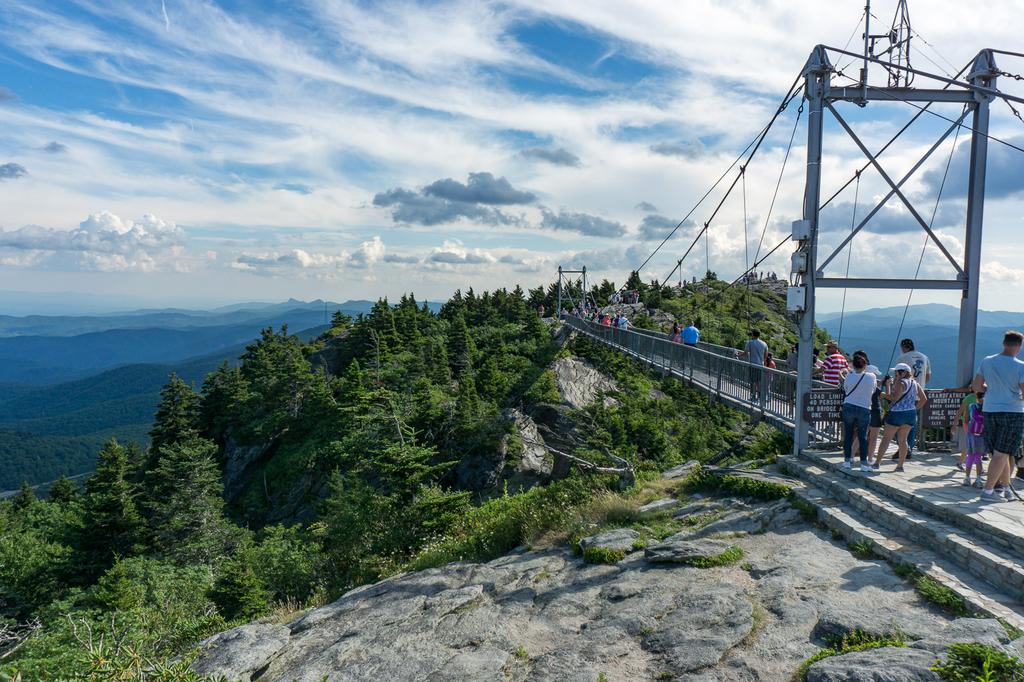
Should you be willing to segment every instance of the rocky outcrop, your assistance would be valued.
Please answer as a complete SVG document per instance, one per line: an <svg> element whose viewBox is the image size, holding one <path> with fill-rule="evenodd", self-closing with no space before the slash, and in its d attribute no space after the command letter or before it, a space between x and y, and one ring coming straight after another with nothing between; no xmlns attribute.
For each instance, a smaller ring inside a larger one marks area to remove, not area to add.
<svg viewBox="0 0 1024 682"><path fill-rule="evenodd" d="M576 409L583 409L594 403L605 392L617 390L617 384L585 361L574 357L563 357L555 360L552 364L556 386L562 398L567 404Z"/></svg>
<svg viewBox="0 0 1024 682"><path fill-rule="evenodd" d="M277 442L270 441L252 445L240 445L228 434L223 451L222 478L224 486L224 498L230 501L241 495L249 484L252 471L257 468L257 464L263 461L270 456Z"/></svg>
<svg viewBox="0 0 1024 682"><path fill-rule="evenodd" d="M247 681L506 680L606 680L761 681L790 679L800 663L824 645L823 634L842 636L854 631L922 633L921 647L882 649L826 659L811 665L809 679L827 682L842 680L933 680L928 670L951 640L1004 641L990 621L953 621L928 607L883 561L859 559L825 533L784 510L784 503L761 504L750 500L731 500L721 507L736 515L725 542L715 538L715 547L737 545L744 551L744 561L727 567L698 568L676 563L656 563L637 550L615 565L589 565L565 547L526 550L483 564L458 563L394 578L350 592L332 604L311 611L287 625L247 625L209 639L194 668Z"/></svg>
<svg viewBox="0 0 1024 682"><path fill-rule="evenodd" d="M884 647L875 649L826 658L810 666L807 673L807 682L940 682L940 677L930 669L937 657L927 652L897 647Z"/></svg>
<svg viewBox="0 0 1024 682"><path fill-rule="evenodd" d="M634 542L638 540L640 536L638 531L628 528L620 528L607 531L581 539L579 543L580 550L584 552L589 548L596 548L627 553L633 551Z"/></svg>
<svg viewBox="0 0 1024 682"><path fill-rule="evenodd" d="M720 540L688 540L689 533L684 532L671 537L660 543L648 547L645 551L645 555L648 561L655 563L670 563L691 564L699 561L712 559L721 555L733 546L728 542Z"/></svg>

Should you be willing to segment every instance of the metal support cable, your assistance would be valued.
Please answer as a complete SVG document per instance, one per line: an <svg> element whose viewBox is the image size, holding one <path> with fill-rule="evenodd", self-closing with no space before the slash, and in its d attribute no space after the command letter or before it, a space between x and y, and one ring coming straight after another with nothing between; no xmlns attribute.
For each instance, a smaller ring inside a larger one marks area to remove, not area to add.
<svg viewBox="0 0 1024 682"><path fill-rule="evenodd" d="M750 156L747 157L747 163L760 146L775 122L799 91L798 84L803 74L797 76L775 113L769 121L725 170L714 183L652 252L634 271L639 273L683 225L690 217L742 159L750 150Z"/></svg>
<svg viewBox="0 0 1024 682"><path fill-rule="evenodd" d="M764 239L778 195L793 145L795 137L804 108L801 100L801 104L797 111L797 114L783 161L768 211L755 254L754 259L756 260L760 252Z"/></svg>
<svg viewBox="0 0 1024 682"><path fill-rule="evenodd" d="M948 157L943 176L937 194L931 217L929 223L933 225L935 219L955 150L959 133L959 128L954 136L949 157ZM889 366L891 366L901 337L905 322L915 289L911 289L908 293L907 300L901 319L894 342L889 362ZM929 239L928 235L926 235L915 273L914 280L918 278L926 251ZM966 113L966 105L964 110Z"/></svg>
<svg viewBox="0 0 1024 682"><path fill-rule="evenodd" d="M698 234L694 237L693 241L683 257L662 281L667 281L681 265L694 246L702 236L706 235L708 229L729 196L740 180L740 174L737 174L728 188ZM768 131L795 96L795 91L783 103L780 107L747 157L746 161L741 168L745 170L767 136ZM803 100L801 97L801 107Z"/></svg>
<svg viewBox="0 0 1024 682"><path fill-rule="evenodd" d="M844 287L841 308L840 323L838 333L837 341L841 348L845 313L845 309L848 289ZM859 198L860 176L858 172L851 221L851 233L856 225L856 218ZM845 278L849 279L850 265L851 267L853 245L851 241L848 247L848 256L846 265Z"/></svg>
<svg viewBox="0 0 1024 682"><path fill-rule="evenodd" d="M1017 151L1024 153L1024 148L1018 146L984 132L978 130L969 125L959 123L957 128L964 128L976 134L981 135L992 141L997 142ZM914 107L924 112L925 108L913 102L908 101L882 89L872 87L871 89L880 91L886 96ZM952 123L958 123L954 119L950 118L929 109L927 113Z"/></svg>
<svg viewBox="0 0 1024 682"><path fill-rule="evenodd" d="M932 106L933 102L929 102L923 107L892 136L886 144L875 153L875 158L879 157L914 123ZM819 210L823 209L839 196L857 177L871 166L871 162L869 160L857 171L835 192L824 202L820 205ZM955 74L954 78L957 78L965 72L970 66L969 62ZM947 83L940 89L945 90L949 88L951 84Z"/></svg>

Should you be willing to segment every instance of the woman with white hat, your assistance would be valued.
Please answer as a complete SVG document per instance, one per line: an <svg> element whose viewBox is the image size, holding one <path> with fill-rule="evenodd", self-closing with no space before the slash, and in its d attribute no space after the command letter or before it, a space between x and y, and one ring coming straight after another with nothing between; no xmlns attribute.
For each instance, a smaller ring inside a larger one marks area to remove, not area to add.
<svg viewBox="0 0 1024 682"><path fill-rule="evenodd" d="M885 419L884 430L877 454L874 466L877 470L894 434L898 442L898 461L895 471L902 472L908 451L908 439L910 431L916 423L918 412L928 399L924 390L914 379L911 367L904 363L898 363L892 370L895 378L889 385L889 390L880 395L890 402L890 408Z"/></svg>

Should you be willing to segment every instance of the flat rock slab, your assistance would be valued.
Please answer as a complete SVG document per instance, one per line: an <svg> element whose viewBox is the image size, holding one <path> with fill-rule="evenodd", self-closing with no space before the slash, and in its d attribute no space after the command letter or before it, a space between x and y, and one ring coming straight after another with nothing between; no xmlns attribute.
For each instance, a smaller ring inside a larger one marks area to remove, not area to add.
<svg viewBox="0 0 1024 682"><path fill-rule="evenodd" d="M727 651L743 640L753 627L753 606L745 594L721 583L708 589L691 589L680 594L672 604L673 608L641 642L645 650L660 654L677 675L716 665Z"/></svg>
<svg viewBox="0 0 1024 682"><path fill-rule="evenodd" d="M627 528L621 528L600 533L581 539L579 543L581 551L585 551L591 547L595 547L608 550L616 550L628 553L634 550L633 544L640 536L639 532L635 530Z"/></svg>
<svg viewBox="0 0 1024 682"><path fill-rule="evenodd" d="M936 662L936 655L922 650L897 647L885 647L826 658L815 663L808 668L807 682L940 682L940 677L929 668Z"/></svg>
<svg viewBox="0 0 1024 682"><path fill-rule="evenodd" d="M673 519L680 520L692 515L706 514L721 511L727 508L721 502L713 500L701 500L686 505L673 513Z"/></svg>
<svg viewBox="0 0 1024 682"><path fill-rule="evenodd" d="M252 676L265 666L266 662L288 644L291 633L287 626L269 624L249 623L218 634L200 643L199 648L203 653L192 667L199 673L218 675L222 674L243 682L250 682Z"/></svg>
<svg viewBox="0 0 1024 682"><path fill-rule="evenodd" d="M679 501L674 498L665 498L653 501L638 508L638 512L641 514L653 514L673 509L679 505Z"/></svg>
<svg viewBox="0 0 1024 682"><path fill-rule="evenodd" d="M668 479L675 479L685 477L694 470L694 468L700 464L695 460L691 460L683 464L671 468L663 472L663 478Z"/></svg>
<svg viewBox="0 0 1024 682"><path fill-rule="evenodd" d="M688 540L686 535L678 534L663 542L649 547L645 551L645 558L651 563L676 563L689 564L695 561L717 557L732 547L731 543L719 540L704 539L700 540Z"/></svg>
<svg viewBox="0 0 1024 682"><path fill-rule="evenodd" d="M874 608L834 606L819 613L819 618L812 635L821 639L832 637L837 638L856 632L860 632L879 637L900 633L906 638L916 640L931 636L943 629L944 623L938 617L896 609L880 603Z"/></svg>
<svg viewBox="0 0 1024 682"><path fill-rule="evenodd" d="M957 643L969 643L974 642L997 648L1004 648L1010 643L1010 639L1002 625L995 619L969 618L961 618L954 621L939 631L910 645L914 648L927 650L940 655L951 645Z"/></svg>

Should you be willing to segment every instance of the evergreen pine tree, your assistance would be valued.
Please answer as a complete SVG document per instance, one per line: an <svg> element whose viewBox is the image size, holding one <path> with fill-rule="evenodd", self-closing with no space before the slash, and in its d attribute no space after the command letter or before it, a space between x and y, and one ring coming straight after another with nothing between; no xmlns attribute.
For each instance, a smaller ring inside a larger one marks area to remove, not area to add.
<svg viewBox="0 0 1024 682"><path fill-rule="evenodd" d="M130 469L126 449L118 443L116 439L111 439L98 454L96 472L86 480L84 539L93 569L102 570L111 565L115 556L125 557L134 553L142 535L143 525L136 502L136 492L130 480Z"/></svg>
<svg viewBox="0 0 1024 682"><path fill-rule="evenodd" d="M255 548L249 543L244 543L233 557L224 562L222 571L211 592L211 597L226 620L253 620L265 614L269 609L271 595L264 581L255 570L257 559Z"/></svg>
<svg viewBox="0 0 1024 682"><path fill-rule="evenodd" d="M63 475L52 484L49 491L49 500L62 506L66 505L77 499L79 494L77 486L69 479Z"/></svg>
<svg viewBox="0 0 1024 682"><path fill-rule="evenodd" d="M464 316L460 314L453 318L448 335L448 356L453 375L457 378L461 377L463 373L472 368L473 358L473 344Z"/></svg>
<svg viewBox="0 0 1024 682"><path fill-rule="evenodd" d="M222 484L219 470L215 462L216 446L209 440L194 438L188 441L162 446L159 452L156 469L148 472L145 505L150 515L150 525L154 546L161 555L181 565L198 564L211 564L223 555L229 538L229 529L223 514Z"/></svg>
<svg viewBox="0 0 1024 682"><path fill-rule="evenodd" d="M480 400L472 374L466 372L459 380L459 385L456 406L455 421L461 426L465 426L473 422L476 418L480 409Z"/></svg>
<svg viewBox="0 0 1024 682"><path fill-rule="evenodd" d="M238 368L232 368L225 361L213 372L206 376L202 386L198 420L199 434L223 446L232 424L243 420L247 402L250 397L249 384Z"/></svg>
<svg viewBox="0 0 1024 682"><path fill-rule="evenodd" d="M14 498L12 502L13 507L17 512L28 508L37 500L34 489L29 485L27 481L22 481L19 492Z"/></svg>
<svg viewBox="0 0 1024 682"><path fill-rule="evenodd" d="M161 390L160 399L154 419L154 426L150 432L152 453L158 452L161 447L190 439L198 435L198 419L199 401L196 392L176 375L172 373L167 384ZM149 463L151 469L154 462L151 456Z"/></svg>
<svg viewBox="0 0 1024 682"><path fill-rule="evenodd" d="M350 326L352 322L352 317L336 309L332 315L330 325L331 329L344 329Z"/></svg>

